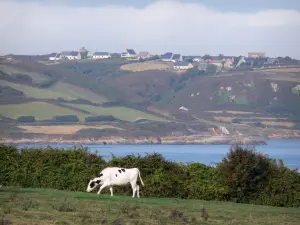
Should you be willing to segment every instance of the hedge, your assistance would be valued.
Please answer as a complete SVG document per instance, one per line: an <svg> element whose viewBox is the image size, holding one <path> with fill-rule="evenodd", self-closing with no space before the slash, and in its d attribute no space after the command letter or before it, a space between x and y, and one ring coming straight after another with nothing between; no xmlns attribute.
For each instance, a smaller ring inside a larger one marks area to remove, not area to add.
<svg viewBox="0 0 300 225"><path fill-rule="evenodd" d="M300 174L288 169L284 165L258 153L237 147L231 150L225 158L215 167L207 166L200 163L192 163L186 164L167 161L162 155L155 153L143 156L128 155L124 157L112 157L109 161L105 161L102 157L91 153L87 149L81 148L64 149L56 148L24 148L19 150L13 146L0 145L1 156L0 161L0 185L39 188L50 188L73 191L85 191L89 180L93 178L103 169L108 166L118 166L127 168L138 167L145 185L140 190L142 197L161 197L191 199L218 200L277 206L294 207L300 207ZM131 195L132 191L129 185L124 187L115 187L115 193ZM110 193L105 188L102 193Z"/></svg>

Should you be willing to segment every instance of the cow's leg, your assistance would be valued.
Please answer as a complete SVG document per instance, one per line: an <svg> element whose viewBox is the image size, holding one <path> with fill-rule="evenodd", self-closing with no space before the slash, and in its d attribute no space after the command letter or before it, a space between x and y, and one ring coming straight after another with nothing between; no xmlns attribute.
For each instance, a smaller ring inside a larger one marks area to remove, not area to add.
<svg viewBox="0 0 300 225"><path fill-rule="evenodd" d="M107 185L108 184L103 184L100 188L97 194L99 195L101 193L102 189L106 187Z"/></svg>
<svg viewBox="0 0 300 225"><path fill-rule="evenodd" d="M136 182L131 182L132 190L133 190L133 194L132 198L136 197L135 196L136 188Z"/></svg>
<svg viewBox="0 0 300 225"><path fill-rule="evenodd" d="M113 196L113 189L111 185L110 188L111 196Z"/></svg>
<svg viewBox="0 0 300 225"><path fill-rule="evenodd" d="M137 197L140 198L139 191L139 185L136 185L137 193Z"/></svg>

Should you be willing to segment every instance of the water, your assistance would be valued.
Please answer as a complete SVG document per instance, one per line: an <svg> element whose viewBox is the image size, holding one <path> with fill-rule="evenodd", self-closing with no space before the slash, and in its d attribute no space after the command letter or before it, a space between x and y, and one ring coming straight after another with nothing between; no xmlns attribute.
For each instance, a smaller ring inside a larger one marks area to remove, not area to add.
<svg viewBox="0 0 300 225"><path fill-rule="evenodd" d="M143 156L147 153L152 153L156 152L162 154L167 160L179 162L200 162L209 165L213 165L216 163L221 161L226 155L230 147L227 145L95 145L87 144L83 146L88 148L91 152L97 152L98 155L104 156L107 161L110 157L110 153L112 153L116 156L124 156L130 154L139 154ZM290 168L295 168L300 167L300 140L269 140L266 145L260 145L256 146L256 150L265 154L269 155L269 157L276 159L282 159L285 165ZM44 147L49 144L21 144L17 147ZM63 144L51 144L52 147L57 147L70 148L75 145Z"/></svg>

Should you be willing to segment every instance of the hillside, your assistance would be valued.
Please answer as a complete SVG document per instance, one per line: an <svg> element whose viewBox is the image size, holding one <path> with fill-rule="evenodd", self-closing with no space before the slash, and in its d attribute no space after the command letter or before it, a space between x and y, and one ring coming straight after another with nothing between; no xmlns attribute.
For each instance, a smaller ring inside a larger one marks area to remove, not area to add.
<svg viewBox="0 0 300 225"><path fill-rule="evenodd" d="M297 225L300 219L299 214L299 209L295 208L281 208L266 206L255 207L252 205L200 200L185 200L158 198L146 198L142 196L140 199L133 199L127 196L117 196L111 197L104 194L98 196L94 193L72 192L62 191L47 189L25 189L9 187L2 187L0 190L1 208L0 224L62 224L66 225L71 224L175 224L239 224L284 224ZM102 192L107 194L107 190ZM206 210L203 214L203 208Z"/></svg>
<svg viewBox="0 0 300 225"><path fill-rule="evenodd" d="M30 60L17 60L10 62L0 62L0 113L2 123L10 124L11 129L0 130L2 137L15 136L22 136L19 129L22 124L16 123L21 116L34 116L36 121L26 126L38 126L61 125L54 121L57 116L65 116L76 115L79 120L72 123L89 126L93 126L100 122L109 124L114 123L114 127L123 129L119 130L102 130L90 128L80 130L74 129L73 135L77 136L90 134L94 137L104 137L115 132L116 136L146 137L161 136L174 136L174 133L189 135L212 135L211 128L221 126L226 126L230 133L240 132L248 136L257 134L266 135L273 135L277 132L298 132L300 109L300 93L297 88L300 83L300 68L296 67L234 70L214 75L197 72L193 69L179 73L172 71L168 63L162 63L156 60L136 63L117 58L96 61L84 60L76 62L63 62L56 64L48 64ZM31 128L22 133L27 137L36 137L36 132L30 133ZM86 117L98 117L93 119L93 124L87 124ZM143 126L137 121L146 121ZM178 109L183 106L186 110Z"/></svg>

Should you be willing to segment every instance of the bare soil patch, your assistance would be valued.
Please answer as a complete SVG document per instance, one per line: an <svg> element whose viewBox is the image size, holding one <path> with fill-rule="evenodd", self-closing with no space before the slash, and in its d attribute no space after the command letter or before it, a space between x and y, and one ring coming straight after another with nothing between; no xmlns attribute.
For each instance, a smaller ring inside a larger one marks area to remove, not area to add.
<svg viewBox="0 0 300 225"><path fill-rule="evenodd" d="M123 129L114 126L108 125L95 126L79 125L69 125L41 126L29 126L25 125L23 126L19 126L17 127L26 130L23 132L29 133L56 134L74 134L80 130L83 129L116 129L121 130Z"/></svg>
<svg viewBox="0 0 300 225"><path fill-rule="evenodd" d="M122 71L123 70L135 72L140 72L150 70L167 70L172 68L172 66L170 63L156 62L140 62L138 63L126 64L121 66Z"/></svg>

